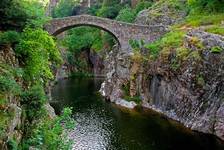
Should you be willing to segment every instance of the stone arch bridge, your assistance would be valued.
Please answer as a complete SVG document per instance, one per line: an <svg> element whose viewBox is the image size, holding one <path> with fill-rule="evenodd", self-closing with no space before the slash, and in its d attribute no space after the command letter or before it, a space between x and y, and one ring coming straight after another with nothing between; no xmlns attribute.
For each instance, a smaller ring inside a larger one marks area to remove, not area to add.
<svg viewBox="0 0 224 150"><path fill-rule="evenodd" d="M45 26L45 28L51 35L56 36L61 33L69 29L74 28L80 26L91 26L102 29L103 30L113 35L118 42L121 48L121 50L126 50L130 48L129 41L131 39L139 40L143 40L146 42L151 42L158 38L162 35L167 31L166 27L162 26L163 25L153 26L147 26L141 25L122 22L105 18L87 15L81 15L77 16L74 16L55 19L52 20L48 22Z"/></svg>

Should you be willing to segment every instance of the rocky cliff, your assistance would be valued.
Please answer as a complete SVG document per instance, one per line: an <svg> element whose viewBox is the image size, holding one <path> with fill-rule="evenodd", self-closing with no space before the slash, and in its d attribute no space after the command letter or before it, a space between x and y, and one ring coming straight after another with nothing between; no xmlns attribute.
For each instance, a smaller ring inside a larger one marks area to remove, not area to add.
<svg viewBox="0 0 224 150"><path fill-rule="evenodd" d="M22 119L21 114L22 114L22 110L20 106L19 100L17 96L13 94L8 91L7 92L1 91L5 93L0 93L0 113L1 119L0 124L1 122L0 137L0 149L6 149L7 145L7 144L11 139L15 138L15 140L19 142L20 141L22 137L21 126ZM18 67L18 61L15 56L15 54L10 46L6 45L0 47L0 68L1 78L3 77L2 74L8 74L8 77L11 73L9 72L13 70L11 69L15 67ZM18 82L18 83L22 84L19 78L17 78ZM12 88L14 87L9 87Z"/></svg>
<svg viewBox="0 0 224 150"><path fill-rule="evenodd" d="M24 128L28 123L25 113L26 110L24 106L22 106L21 101L21 91L24 86L24 81L21 75L19 61L11 45L1 45L0 48L0 90L1 88L0 95L0 127L1 125L0 132L0 149L6 150L11 149L15 146L20 143L24 135ZM49 104L50 103L45 103L43 107L45 107L42 109L46 112L50 119L56 117L54 110Z"/></svg>
<svg viewBox="0 0 224 150"><path fill-rule="evenodd" d="M102 84L101 91L102 95L107 99L113 102L132 108L138 103L143 106L161 112L171 118L179 121L189 128L206 133L210 133L216 135L224 140L224 60L224 37L220 35L206 32L203 27L193 28L188 28L185 27L177 29L184 32L176 47L162 47L157 57L149 57L145 52L144 47L136 54L132 49L132 53L128 52L120 53L118 47L115 47L108 56L105 64L107 71L106 81ZM177 9L180 11L174 11L176 8L165 3L156 5L149 9L141 12L136 20L137 23L150 25L161 24L169 26L182 22L187 13L184 9ZM184 0L177 8L184 8ZM170 35L175 31L170 27ZM124 100L131 101L128 105Z"/></svg>

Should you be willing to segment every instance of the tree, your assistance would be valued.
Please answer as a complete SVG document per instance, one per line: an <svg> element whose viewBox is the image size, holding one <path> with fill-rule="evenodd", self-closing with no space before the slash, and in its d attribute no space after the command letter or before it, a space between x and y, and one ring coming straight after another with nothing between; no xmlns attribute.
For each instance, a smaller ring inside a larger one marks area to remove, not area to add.
<svg viewBox="0 0 224 150"><path fill-rule="evenodd" d="M121 10L116 18L116 20L120 21L129 22L127 23L132 23L135 19L135 13L131 8L127 7Z"/></svg>
<svg viewBox="0 0 224 150"><path fill-rule="evenodd" d="M188 3L194 10L195 11L205 12L203 11L211 12L224 12L224 0L188 0Z"/></svg>
<svg viewBox="0 0 224 150"><path fill-rule="evenodd" d="M44 14L44 3L40 3L39 0L28 0L30 1L24 0L1 0L0 3L0 30L5 30L9 29L14 30L21 30L27 25L35 26L39 26L40 27L46 20L46 18Z"/></svg>
<svg viewBox="0 0 224 150"><path fill-rule="evenodd" d="M73 9L79 2L79 0L60 0L56 7L54 8L53 13L53 17L57 18L58 16L59 18L62 17L71 16L73 11Z"/></svg>

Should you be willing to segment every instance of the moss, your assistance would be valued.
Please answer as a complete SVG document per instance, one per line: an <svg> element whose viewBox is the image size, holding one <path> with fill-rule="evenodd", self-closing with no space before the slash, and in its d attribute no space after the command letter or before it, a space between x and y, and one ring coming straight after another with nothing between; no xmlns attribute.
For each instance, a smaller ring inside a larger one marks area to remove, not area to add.
<svg viewBox="0 0 224 150"><path fill-rule="evenodd" d="M7 127L10 120L10 117L8 113L0 110L0 119L1 117L0 122L0 138L1 140L3 136L4 137L6 133Z"/></svg>
<svg viewBox="0 0 224 150"><path fill-rule="evenodd" d="M190 52L190 50L184 47L180 47L176 49L176 55L178 59L179 60L183 61L187 60L188 56Z"/></svg>
<svg viewBox="0 0 224 150"><path fill-rule="evenodd" d="M191 37L189 43L190 41L191 46L192 45L198 49L203 49L203 45L199 38L197 37Z"/></svg>
<svg viewBox="0 0 224 150"><path fill-rule="evenodd" d="M211 49L212 54L213 53L221 53L223 50L221 47L217 46L213 47Z"/></svg>
<svg viewBox="0 0 224 150"><path fill-rule="evenodd" d="M177 58L171 60L171 65L170 66L173 71L177 71L180 67L182 65L178 62Z"/></svg>
<svg viewBox="0 0 224 150"><path fill-rule="evenodd" d="M200 61L202 58L199 52L198 51L194 51L190 53L188 58L191 58L195 60L196 61Z"/></svg>

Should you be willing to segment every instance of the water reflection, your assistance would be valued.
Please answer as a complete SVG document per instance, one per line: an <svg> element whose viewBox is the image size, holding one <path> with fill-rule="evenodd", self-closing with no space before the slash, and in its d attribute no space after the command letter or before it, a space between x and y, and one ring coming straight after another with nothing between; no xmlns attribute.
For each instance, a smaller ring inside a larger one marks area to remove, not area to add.
<svg viewBox="0 0 224 150"><path fill-rule="evenodd" d="M78 150L195 150L224 150L224 145L213 136L199 133L192 132L176 122L168 119L162 115L149 110L136 109L135 111L131 111L106 102L95 92L99 90L102 80L84 79L69 79L59 81L57 85L54 87L52 92L53 96L53 100L52 104L58 113L66 106L73 107L74 111L74 117L77 123L76 127L70 134L70 136L75 142L73 149Z"/></svg>

